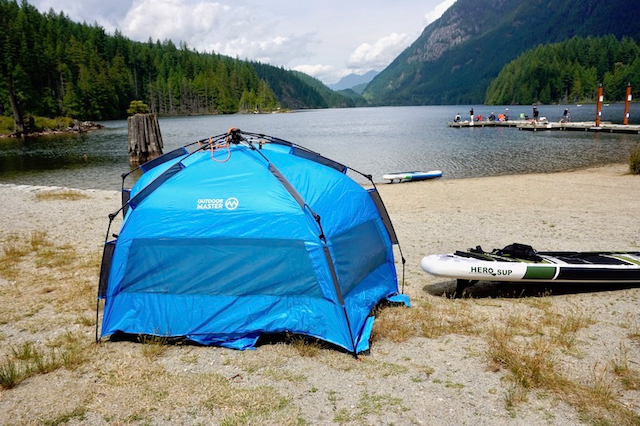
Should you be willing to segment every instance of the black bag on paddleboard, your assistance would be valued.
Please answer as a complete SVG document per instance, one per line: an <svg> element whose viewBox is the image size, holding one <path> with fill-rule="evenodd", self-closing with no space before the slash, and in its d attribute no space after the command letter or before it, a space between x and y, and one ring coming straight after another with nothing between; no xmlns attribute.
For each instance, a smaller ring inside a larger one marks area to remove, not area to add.
<svg viewBox="0 0 640 426"><path fill-rule="evenodd" d="M499 255L504 255L509 256L515 258L539 262L543 260L543 258L537 254L537 251L528 245L518 243L514 243L507 246L502 249L498 249L494 252Z"/></svg>

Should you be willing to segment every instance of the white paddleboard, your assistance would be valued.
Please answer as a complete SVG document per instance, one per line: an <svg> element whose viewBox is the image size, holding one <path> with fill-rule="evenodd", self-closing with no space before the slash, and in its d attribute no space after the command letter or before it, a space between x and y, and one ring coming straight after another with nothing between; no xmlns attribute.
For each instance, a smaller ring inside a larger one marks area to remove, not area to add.
<svg viewBox="0 0 640 426"><path fill-rule="evenodd" d="M420 171L398 172L391 173L383 175L383 179L387 179L393 182L397 180L398 182L405 181L413 181L431 179L438 178L442 176L443 172L439 170L433 170L431 171Z"/></svg>
<svg viewBox="0 0 640 426"><path fill-rule="evenodd" d="M572 282L640 283L640 252L536 252L539 257L536 261L516 258L494 253L478 253L466 251L453 254L437 254L424 257L421 262L421 266L424 271L436 276L472 281L481 280L485 281Z"/></svg>

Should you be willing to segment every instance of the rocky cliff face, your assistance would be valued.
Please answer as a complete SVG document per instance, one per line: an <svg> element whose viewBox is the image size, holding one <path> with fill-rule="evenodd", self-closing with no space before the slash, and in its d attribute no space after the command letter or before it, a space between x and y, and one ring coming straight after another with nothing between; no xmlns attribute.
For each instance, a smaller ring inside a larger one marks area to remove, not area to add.
<svg viewBox="0 0 640 426"><path fill-rule="evenodd" d="M414 52L408 57L407 62L411 63L415 62L434 61L440 58L445 51L470 39L473 36L461 28L458 22L454 22L449 25L440 28L436 28L427 39L425 44L421 46L417 46Z"/></svg>
<svg viewBox="0 0 640 426"><path fill-rule="evenodd" d="M594 0L458 0L442 17L426 27L421 36L369 84L364 95L371 103L383 105L440 104L447 103L482 103L489 83L495 78L505 64L516 58L522 52L542 44L562 41L573 36L595 36L612 34L619 38L629 36L640 40L640 8L629 4L628 0L610 0L606 2Z"/></svg>
<svg viewBox="0 0 640 426"><path fill-rule="evenodd" d="M407 62L421 62L438 60L444 52L469 40L478 35L486 29L496 25L494 13L489 13L502 8L506 0L478 1L459 0L438 20L426 28L421 36L414 44L415 50L407 57Z"/></svg>

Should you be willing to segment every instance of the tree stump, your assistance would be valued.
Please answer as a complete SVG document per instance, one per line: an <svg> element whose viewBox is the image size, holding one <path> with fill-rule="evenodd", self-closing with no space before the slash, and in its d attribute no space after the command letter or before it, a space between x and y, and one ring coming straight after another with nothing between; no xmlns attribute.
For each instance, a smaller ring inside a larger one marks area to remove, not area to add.
<svg viewBox="0 0 640 426"><path fill-rule="evenodd" d="M163 154L163 142L157 118L155 114L152 113L148 114L138 114L128 117L128 148L130 165L137 166L153 159Z"/></svg>

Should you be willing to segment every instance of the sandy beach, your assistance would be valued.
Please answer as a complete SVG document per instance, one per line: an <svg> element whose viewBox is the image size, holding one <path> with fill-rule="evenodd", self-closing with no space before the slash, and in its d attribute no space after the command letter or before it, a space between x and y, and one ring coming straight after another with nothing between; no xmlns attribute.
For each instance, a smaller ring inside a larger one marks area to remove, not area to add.
<svg viewBox="0 0 640 426"><path fill-rule="evenodd" d="M412 308L386 307L378 312L370 352L356 360L347 354L296 340L262 345L255 351L235 351L222 348L107 341L94 345L96 292L102 247L110 214L118 209L121 195L114 191L74 191L48 187L0 185L0 380L16 374L18 383L0 388L0 424L353 424L514 425L547 424L640 424L640 286L630 288L599 286L528 286L482 282L469 290L470 298L452 299L456 281L429 276L420 269L420 259L427 254L447 253L480 245L487 251L517 242L542 250L640 250L640 176L629 175L627 163L608 166L567 172L377 185L394 224L406 262L404 290L412 300Z"/></svg>

